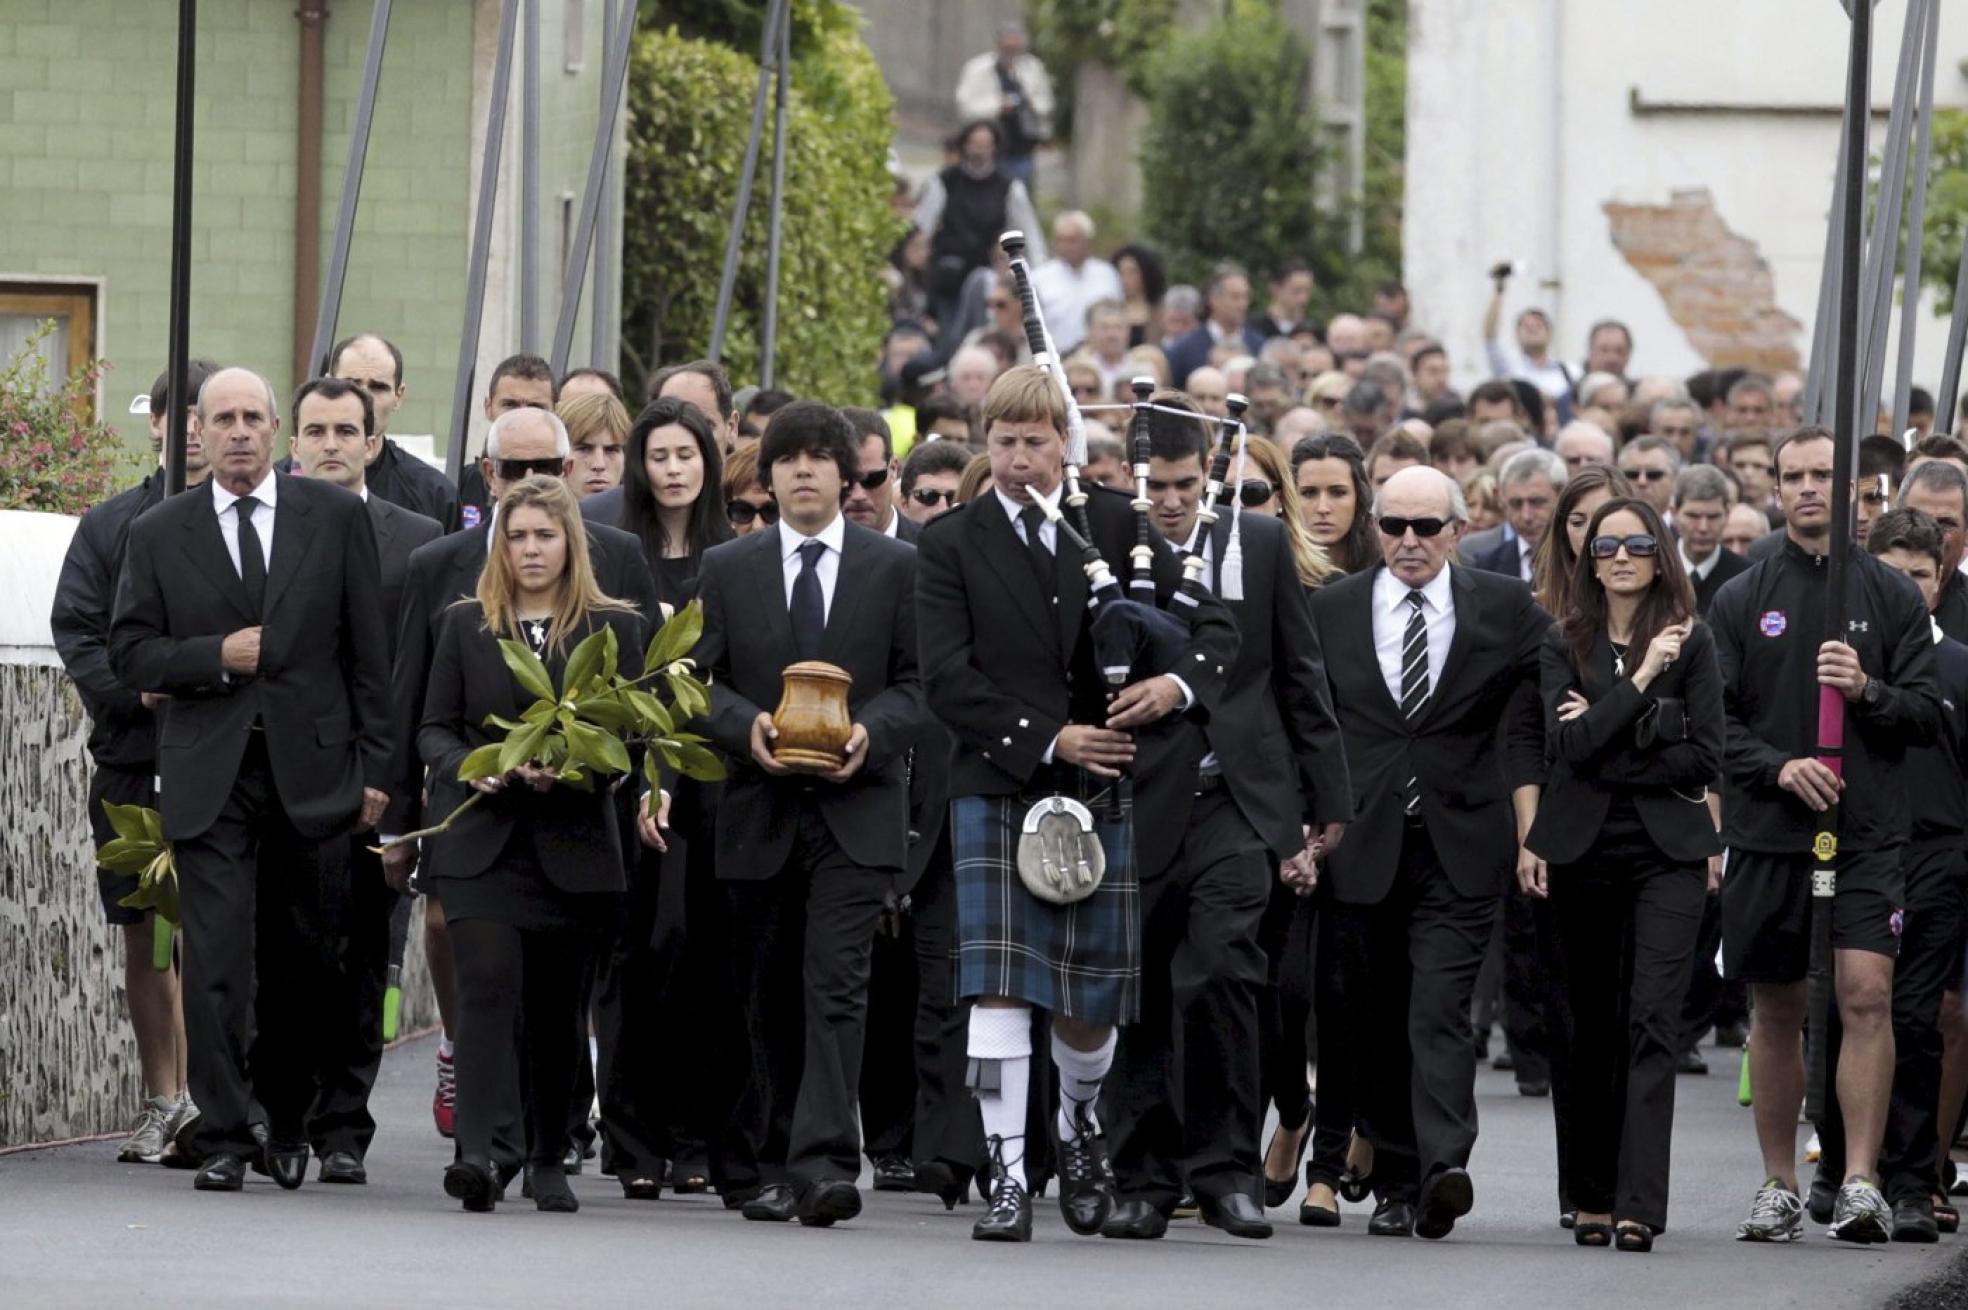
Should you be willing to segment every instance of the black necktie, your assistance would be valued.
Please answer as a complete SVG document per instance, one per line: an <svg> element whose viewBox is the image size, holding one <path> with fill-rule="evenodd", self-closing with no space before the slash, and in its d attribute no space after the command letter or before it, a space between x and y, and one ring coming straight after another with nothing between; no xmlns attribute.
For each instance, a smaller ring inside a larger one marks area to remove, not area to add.
<svg viewBox="0 0 1968 1310"><path fill-rule="evenodd" d="M825 543L817 539L808 539L797 548L801 557L801 568L793 584L790 612L797 651L803 660L817 659L825 627L825 607L821 583L818 574L818 563L826 549Z"/></svg>
<svg viewBox="0 0 1968 1310"><path fill-rule="evenodd" d="M1043 510L1036 506L1029 506L1020 512L1020 521L1024 528L1028 554L1044 593L1049 596L1054 593L1056 586L1054 554L1045 546L1041 531L1045 518Z"/></svg>
<svg viewBox="0 0 1968 1310"><path fill-rule="evenodd" d="M253 523L253 518L258 506L257 499L250 495L241 497L235 503L240 573L247 595L251 611L256 618L263 615L266 580L266 559L259 535Z"/></svg>
<svg viewBox="0 0 1968 1310"><path fill-rule="evenodd" d="M1423 591L1411 590L1406 598L1411 610L1405 629L1402 648L1401 707L1404 717L1412 721L1422 709L1429 696L1429 666ZM1406 814L1417 812L1419 797L1416 777L1410 776L1404 789Z"/></svg>

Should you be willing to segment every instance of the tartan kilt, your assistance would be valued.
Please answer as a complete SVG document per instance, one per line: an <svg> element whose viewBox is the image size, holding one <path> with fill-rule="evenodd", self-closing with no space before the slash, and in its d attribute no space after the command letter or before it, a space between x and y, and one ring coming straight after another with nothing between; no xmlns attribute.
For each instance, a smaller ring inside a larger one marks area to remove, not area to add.
<svg viewBox="0 0 1968 1310"><path fill-rule="evenodd" d="M965 796L951 801L950 826L957 892L959 997L995 996L1016 999L1058 1015L1104 1025L1132 1024L1140 1015L1141 905L1133 848L1130 800L1124 802L1119 822L1107 821L1106 787L1077 789L1090 811L1108 863L1100 885L1089 897L1070 905L1056 905L1031 895L1018 875L1015 856L1020 825L1031 804L1053 792L1035 791L1013 796Z"/></svg>

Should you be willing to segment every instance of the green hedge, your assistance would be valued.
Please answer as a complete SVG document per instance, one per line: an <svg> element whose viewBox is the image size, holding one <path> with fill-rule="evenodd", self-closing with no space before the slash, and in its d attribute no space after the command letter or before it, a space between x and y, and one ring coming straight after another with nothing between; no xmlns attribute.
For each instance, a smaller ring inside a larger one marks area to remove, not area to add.
<svg viewBox="0 0 1968 1310"><path fill-rule="evenodd" d="M875 387L874 359L888 318L880 267L901 230L888 205L892 99L872 56L856 32L818 29L794 59L785 180L775 385L841 405L870 403ZM655 368L706 354L713 321L721 262L738 187L757 78L755 57L669 30L638 35L632 68L624 230L622 370L633 386ZM767 257L767 199L771 170L771 118L769 113L723 357L739 386L756 380Z"/></svg>

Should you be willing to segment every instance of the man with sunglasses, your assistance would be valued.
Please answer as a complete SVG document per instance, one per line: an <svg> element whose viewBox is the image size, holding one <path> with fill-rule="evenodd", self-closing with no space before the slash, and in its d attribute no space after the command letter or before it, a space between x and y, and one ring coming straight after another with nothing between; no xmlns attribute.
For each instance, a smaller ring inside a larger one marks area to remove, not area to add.
<svg viewBox="0 0 1968 1310"><path fill-rule="evenodd" d="M1724 586L1709 611L1723 680L1728 746L1724 762L1723 835L1730 854L1720 894L1725 974L1751 985L1756 1088L1754 1109L1765 1177L1737 1239L1784 1243L1801 1237L1801 1206L1796 1187L1796 1123L1805 1085L1800 1033L1805 1027L1812 916L1811 885L1821 812L1838 805L1831 932L1842 1039L1831 1052L1843 1131L1845 1178L1830 1213L1832 1236L1856 1242L1887 1241L1892 1218L1876 1179L1894 1064L1890 1004L1904 898L1901 856L1910 829L1906 751L1935 742L1941 716L1927 608L1913 583L1847 541L1831 540L1834 435L1822 427L1804 427L1780 441L1774 459L1786 525L1782 549ZM1841 772L1816 759L1818 695L1827 686L1841 693L1845 718ZM1847 630L1844 641L1826 639L1825 561L1833 549L1847 551Z"/></svg>
<svg viewBox="0 0 1968 1310"><path fill-rule="evenodd" d="M1322 850L1338 845L1351 810L1351 791L1316 634L1283 524L1273 515L1235 515L1227 505L1210 527L1199 516L1212 433L1194 418L1151 413L1149 493L1155 529L1176 551L1198 551L1209 563L1203 584L1229 608L1243 640L1216 708L1202 730L1208 744L1192 783L1171 797L1179 847L1142 853L1143 997L1141 1021L1123 1030L1108 1091L1106 1131L1118 1187L1117 1204L1100 1231L1110 1238L1159 1238L1185 1187L1196 1197L1206 1221L1239 1237L1266 1238L1273 1232L1258 1202L1263 1095L1259 1004L1269 974L1259 932L1272 899L1273 871L1317 842ZM1180 392L1154 398L1171 408L1189 408Z"/></svg>
<svg viewBox="0 0 1968 1310"><path fill-rule="evenodd" d="M869 409L851 407L840 410L854 430L857 443L857 475L847 482L842 510L850 521L876 532L913 544L920 532L919 523L897 512L894 492L899 479L900 463L895 457L887 425L880 415Z"/></svg>
<svg viewBox="0 0 1968 1310"><path fill-rule="evenodd" d="M955 507L957 494L965 470L973 457L967 444L940 439L917 445L903 463L900 478L902 497L899 507L901 513L918 525L924 524Z"/></svg>
<svg viewBox="0 0 1968 1310"><path fill-rule="evenodd" d="M1660 513L1664 521L1671 522L1674 485L1682 464L1681 454L1673 442L1664 436L1649 434L1635 438L1619 451L1618 465L1640 497Z"/></svg>
<svg viewBox="0 0 1968 1310"><path fill-rule="evenodd" d="M1535 814L1543 769L1544 735L1538 692L1540 647L1551 622L1518 577L1450 564L1468 510L1458 484L1435 469L1417 466L1396 473L1377 493L1373 507L1384 562L1320 588L1311 602L1357 804L1345 842L1323 855L1320 1013L1350 1016L1345 1034L1320 1034L1358 1046L1363 1084L1360 1105L1373 1107L1375 1235L1442 1238L1475 1203L1468 1165L1476 1136L1476 1054L1467 1016L1502 894L1516 869L1535 859L1521 845Z"/></svg>

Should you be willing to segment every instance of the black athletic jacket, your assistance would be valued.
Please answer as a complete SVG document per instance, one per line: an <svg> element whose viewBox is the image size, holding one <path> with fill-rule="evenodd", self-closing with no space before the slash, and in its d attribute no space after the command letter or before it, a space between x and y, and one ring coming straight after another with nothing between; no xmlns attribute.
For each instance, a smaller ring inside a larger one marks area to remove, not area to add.
<svg viewBox="0 0 1968 1310"><path fill-rule="evenodd" d="M1817 731L1817 652L1825 637L1825 560L1787 541L1779 552L1727 583L1716 596L1708 621L1714 632L1723 683L1726 736L1724 763L1724 843L1734 849L1780 854L1810 852L1818 819L1804 803L1778 786L1778 773L1788 760L1814 755ZM1906 842L1910 822L1904 763L1909 748L1934 743L1941 715L1929 618L1914 583L1856 548L1847 548L1847 638L1877 690L1845 705L1844 776L1838 831L1841 849L1877 850Z"/></svg>
<svg viewBox="0 0 1968 1310"><path fill-rule="evenodd" d="M151 765L156 757L155 715L143 706L138 692L125 686L112 670L107 651L108 630L131 524L137 517L163 500L165 479L160 468L139 484L90 509L80 520L64 560L50 617L54 644L92 719L88 746L96 764L138 769Z"/></svg>
<svg viewBox="0 0 1968 1310"><path fill-rule="evenodd" d="M1941 729L1935 744L1909 750L1906 762L1907 791L1912 813L1910 839L1911 845L1960 847L1968 830L1968 789L1963 789L1964 769L1968 769L1968 645L1943 635L1935 644L1934 651L1941 709Z"/></svg>

